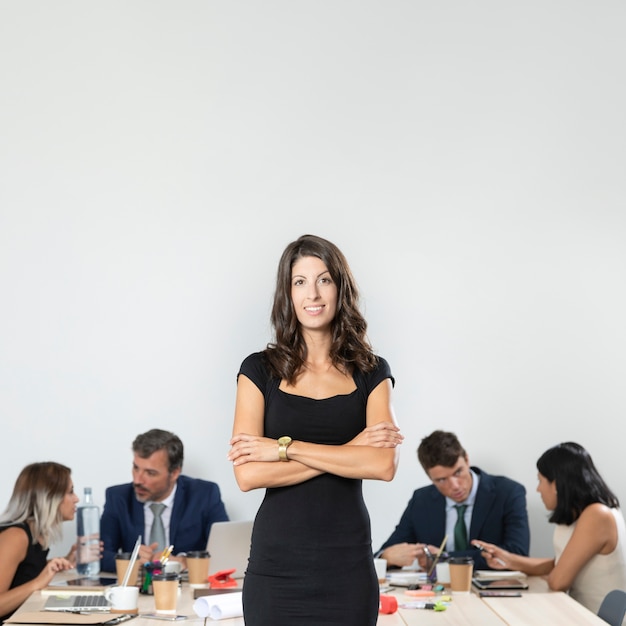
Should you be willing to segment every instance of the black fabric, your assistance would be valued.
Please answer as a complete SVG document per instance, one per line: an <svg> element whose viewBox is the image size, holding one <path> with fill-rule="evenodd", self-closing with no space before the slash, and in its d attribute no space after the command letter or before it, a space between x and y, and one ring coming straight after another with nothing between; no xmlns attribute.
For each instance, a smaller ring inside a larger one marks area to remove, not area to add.
<svg viewBox="0 0 626 626"><path fill-rule="evenodd" d="M43 570L47 563L48 549L44 550L39 543L34 543L30 529L27 523L19 523L0 527L0 533L12 527L21 528L27 534L28 540L28 550L25 558L18 566L13 579L9 588L12 589L30 581L37 577ZM0 623L11 616L13 612L0 617Z"/></svg>
<svg viewBox="0 0 626 626"><path fill-rule="evenodd" d="M268 489L255 519L250 558L243 589L244 618L247 626L375 626L378 617L379 589L373 565L369 515L362 496L362 481L324 474L298 485ZM274 439L287 434L295 440L334 445L345 444L366 427L365 409L369 394L384 378L392 378L388 364L382 358L375 372L365 375L356 371L354 378L357 389L352 393L319 400L284 393L278 389L280 381L269 378L261 353L255 353L243 362L240 372L252 380L264 394L266 400L265 435Z"/></svg>

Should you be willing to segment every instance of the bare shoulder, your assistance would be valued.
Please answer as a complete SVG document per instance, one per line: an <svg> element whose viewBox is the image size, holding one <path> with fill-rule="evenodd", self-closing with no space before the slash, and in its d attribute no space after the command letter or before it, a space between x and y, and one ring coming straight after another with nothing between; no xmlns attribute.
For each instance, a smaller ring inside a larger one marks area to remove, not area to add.
<svg viewBox="0 0 626 626"><path fill-rule="evenodd" d="M29 541L27 532L22 528L14 526L0 532L0 552L26 552L28 548L28 541Z"/></svg>
<svg viewBox="0 0 626 626"><path fill-rule="evenodd" d="M13 526L0 531L0 540L11 541L22 541L26 544L28 541L28 536L26 531L22 528L18 526Z"/></svg>
<svg viewBox="0 0 626 626"><path fill-rule="evenodd" d="M614 516L611 508L601 503L594 503L587 506L580 515L578 522L579 525L583 525L587 527L601 525L608 525L615 526L615 521Z"/></svg>

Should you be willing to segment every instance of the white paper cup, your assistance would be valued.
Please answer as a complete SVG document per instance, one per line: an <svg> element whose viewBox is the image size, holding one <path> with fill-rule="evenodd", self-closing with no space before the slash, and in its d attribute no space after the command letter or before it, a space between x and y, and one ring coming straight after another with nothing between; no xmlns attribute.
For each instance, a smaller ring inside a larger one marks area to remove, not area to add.
<svg viewBox="0 0 626 626"><path fill-rule="evenodd" d="M448 585L450 584L450 571L448 562L438 562L435 567L436 567L436 573L437 583Z"/></svg>

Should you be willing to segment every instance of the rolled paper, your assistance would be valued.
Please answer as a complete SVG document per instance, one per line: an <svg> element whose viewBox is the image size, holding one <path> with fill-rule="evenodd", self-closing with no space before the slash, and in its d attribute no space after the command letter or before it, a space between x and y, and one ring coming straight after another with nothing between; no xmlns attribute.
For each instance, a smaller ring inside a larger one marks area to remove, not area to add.
<svg viewBox="0 0 626 626"><path fill-rule="evenodd" d="M236 592L234 593L220 594L209 596L202 596L196 599L193 605L193 610L199 617L204 618L209 617L214 620L219 620L243 616L242 592Z"/></svg>

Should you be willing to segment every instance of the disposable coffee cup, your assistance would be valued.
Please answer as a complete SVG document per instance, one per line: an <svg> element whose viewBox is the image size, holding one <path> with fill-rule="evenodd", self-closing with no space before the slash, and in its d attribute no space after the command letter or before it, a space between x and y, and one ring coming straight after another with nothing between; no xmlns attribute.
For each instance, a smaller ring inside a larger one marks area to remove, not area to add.
<svg viewBox="0 0 626 626"><path fill-rule="evenodd" d="M111 604L110 613L138 614L138 597L139 589L135 586L114 586L106 588L104 593L105 597Z"/></svg>
<svg viewBox="0 0 626 626"><path fill-rule="evenodd" d="M167 573L153 573L152 580L152 584L155 603L155 609L157 613L168 614L175 614L176 611L179 587L179 575L171 572Z"/></svg>
<svg viewBox="0 0 626 626"><path fill-rule="evenodd" d="M387 559L378 558L374 558L374 565L377 577L379 584L384 584L386 581L387 563Z"/></svg>
<svg viewBox="0 0 626 626"><path fill-rule="evenodd" d="M123 552L115 554L115 561L117 581L120 586L122 584L132 555L128 552ZM139 586L139 572L140 564L139 559L136 559L134 565L127 582L127 586Z"/></svg>
<svg viewBox="0 0 626 626"><path fill-rule="evenodd" d="M473 559L470 557L453 557L448 560L450 579L450 588L453 593L469 593L471 589L473 569Z"/></svg>
<svg viewBox="0 0 626 626"><path fill-rule="evenodd" d="M186 557L188 573L188 578L189 586L193 588L201 588L207 586L208 582L208 578L210 558L208 551L188 551Z"/></svg>

